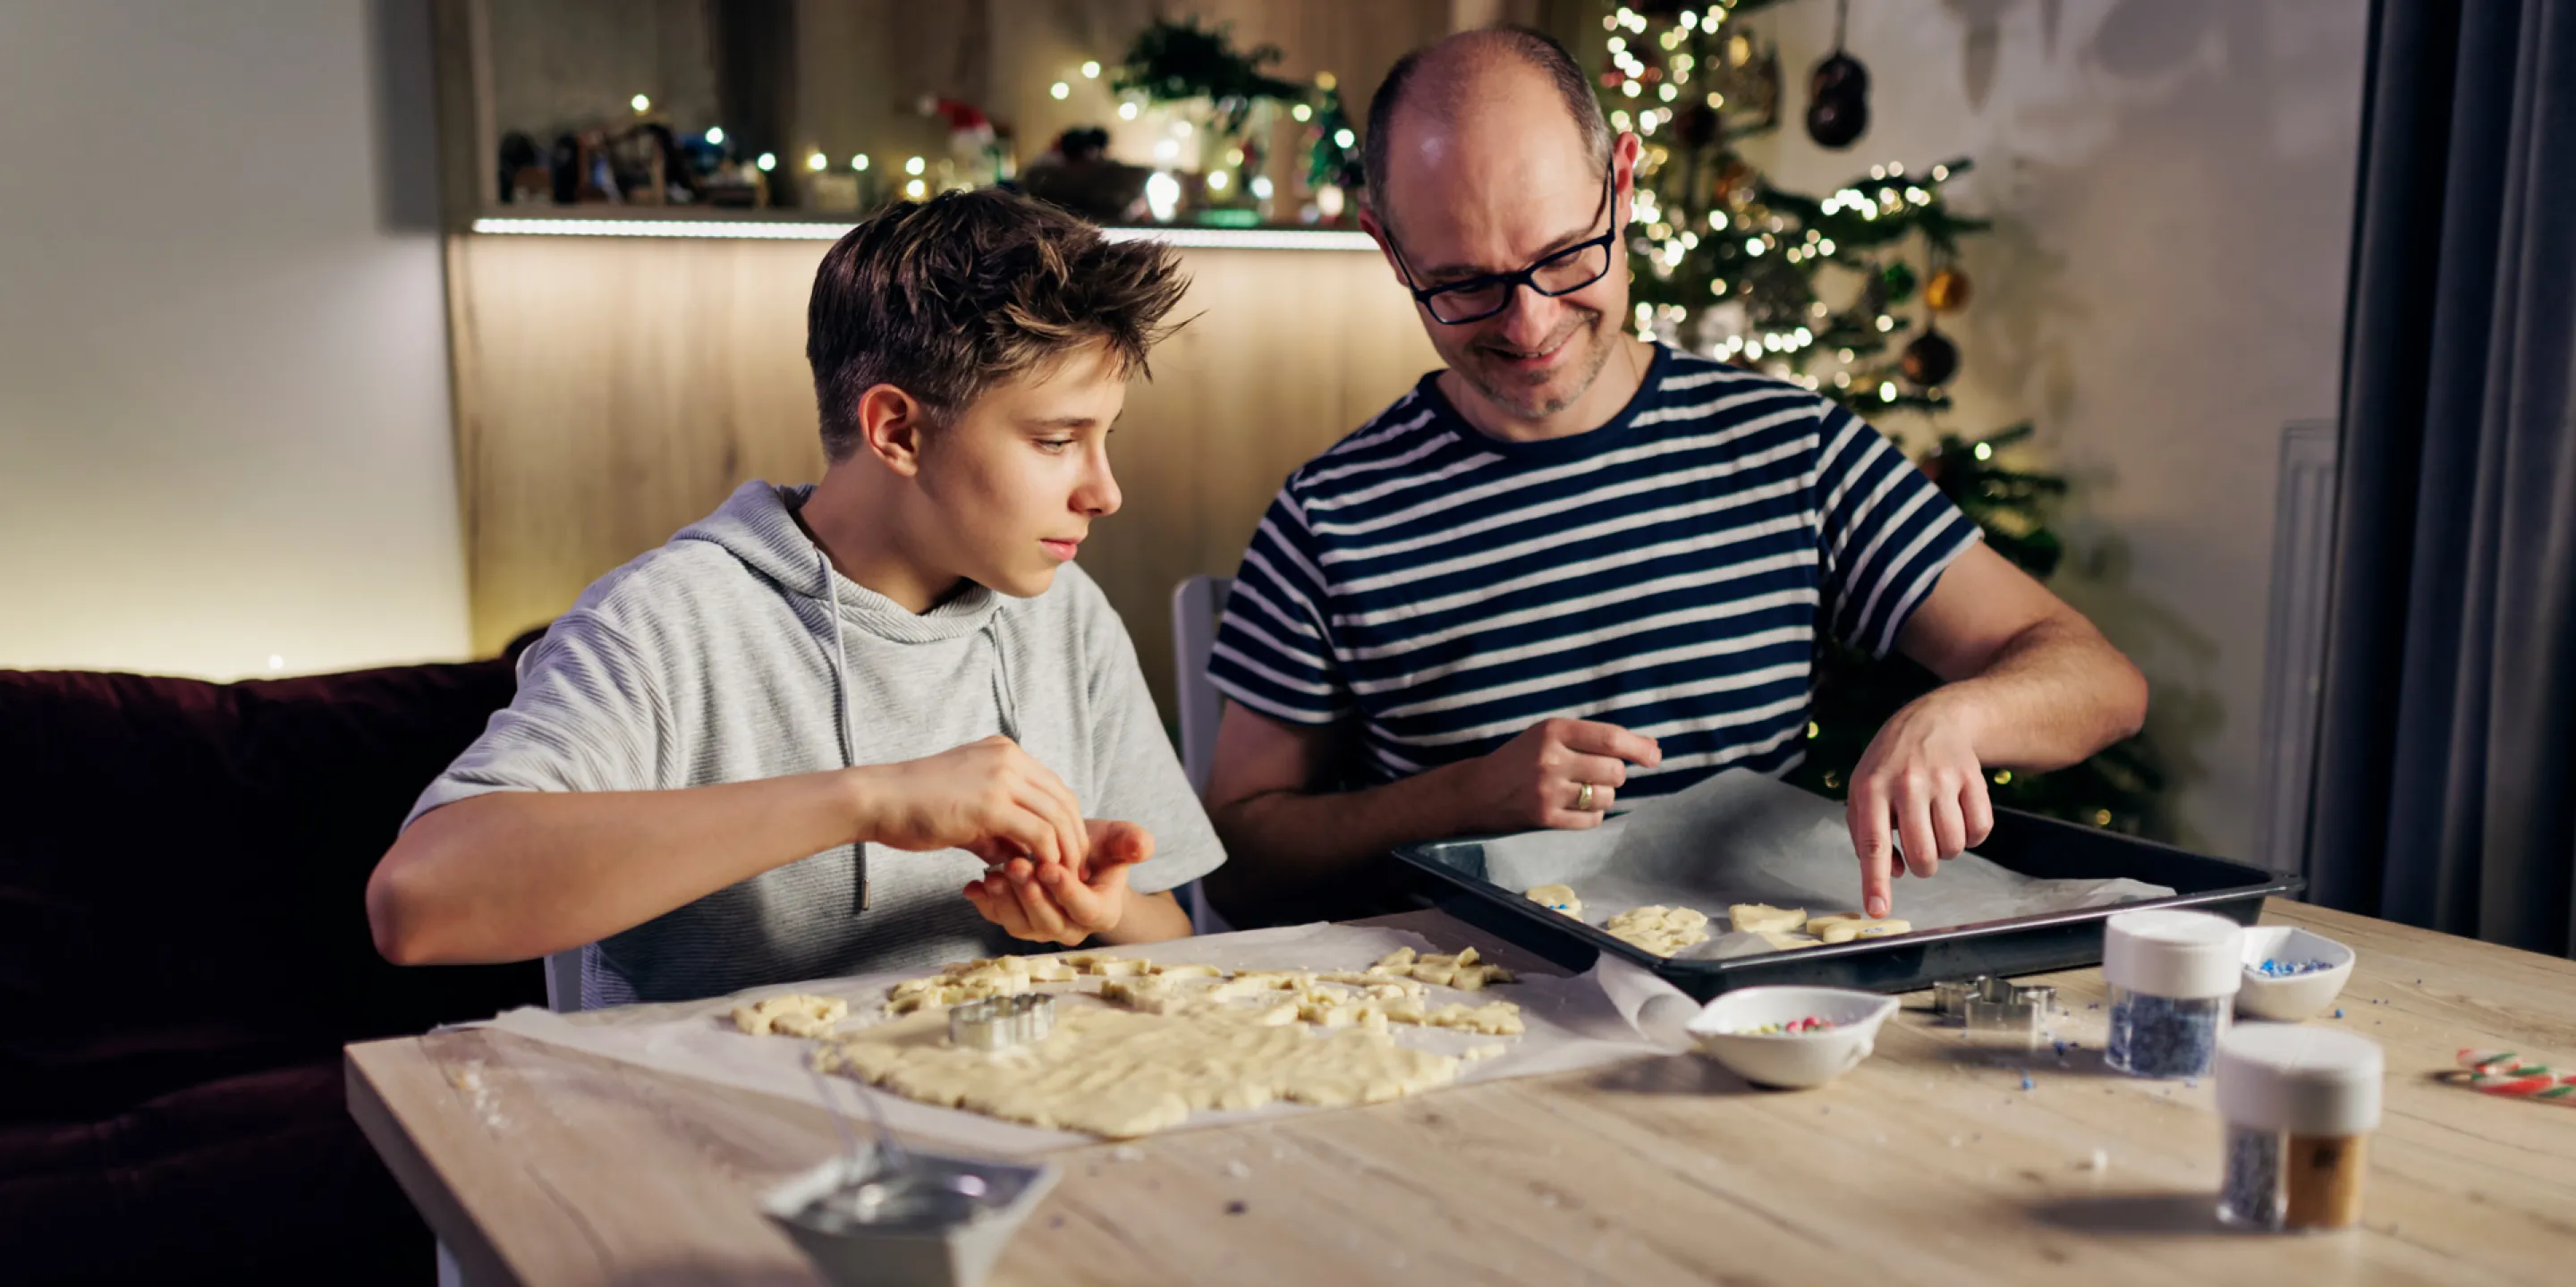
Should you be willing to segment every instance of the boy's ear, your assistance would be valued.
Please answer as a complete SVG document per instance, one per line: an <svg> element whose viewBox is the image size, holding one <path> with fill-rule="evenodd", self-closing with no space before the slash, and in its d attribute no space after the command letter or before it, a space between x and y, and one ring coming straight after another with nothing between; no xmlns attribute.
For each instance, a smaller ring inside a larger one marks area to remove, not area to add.
<svg viewBox="0 0 2576 1287"><path fill-rule="evenodd" d="M857 406L857 418L862 452L869 454L901 476L912 477L918 472L924 432L928 418L926 405L894 385L880 383L865 391Z"/></svg>

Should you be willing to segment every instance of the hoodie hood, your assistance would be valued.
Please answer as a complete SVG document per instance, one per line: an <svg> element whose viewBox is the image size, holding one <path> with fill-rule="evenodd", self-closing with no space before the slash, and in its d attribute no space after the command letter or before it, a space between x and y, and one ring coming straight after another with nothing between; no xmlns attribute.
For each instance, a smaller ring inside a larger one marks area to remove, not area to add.
<svg viewBox="0 0 2576 1287"><path fill-rule="evenodd" d="M1003 606L1006 597L976 582L926 613L916 614L832 569L824 552L794 517L814 490L812 485L776 486L755 479L738 487L716 512L680 530L673 542L700 541L722 548L789 597L837 604L839 623L892 643L933 643L987 630Z"/></svg>

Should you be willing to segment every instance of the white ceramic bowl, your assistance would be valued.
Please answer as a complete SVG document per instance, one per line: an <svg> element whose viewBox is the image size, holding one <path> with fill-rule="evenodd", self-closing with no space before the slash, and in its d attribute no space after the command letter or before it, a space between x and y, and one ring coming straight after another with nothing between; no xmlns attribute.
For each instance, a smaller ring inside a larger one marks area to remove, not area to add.
<svg viewBox="0 0 2576 1287"><path fill-rule="evenodd" d="M1823 1085L1871 1055L1876 1031L1900 1007L1897 997L1835 988L1784 986L1764 986L1728 991L1706 1005L1686 1026L1701 1051L1749 1081L1773 1087L1804 1088ZM1741 1031L1812 1016L1832 1021L1831 1028L1795 1033L1758 1034Z"/></svg>
<svg viewBox="0 0 2576 1287"><path fill-rule="evenodd" d="M2335 1001L2347 983L2357 955L2349 947L2303 929L2287 926L2251 927L2244 932L2243 976L2234 1002L2238 1015L2283 1022L2296 1022L2322 1013ZM2328 968L2305 974L2274 977L2262 975L2259 967L2267 960L2327 962Z"/></svg>

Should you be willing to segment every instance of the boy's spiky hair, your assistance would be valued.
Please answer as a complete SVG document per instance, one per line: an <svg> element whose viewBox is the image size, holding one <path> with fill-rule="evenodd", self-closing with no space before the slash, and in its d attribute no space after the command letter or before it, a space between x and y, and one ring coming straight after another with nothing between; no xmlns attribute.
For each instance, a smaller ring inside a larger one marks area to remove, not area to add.
<svg viewBox="0 0 2576 1287"><path fill-rule="evenodd" d="M809 306L807 354L815 382L827 459L837 464L859 449L858 402L869 388L888 383L923 401L938 418L955 415L997 384L1036 372L1091 344L1105 344L1123 376L1146 370L1148 351L1174 328L1166 319L1188 286L1173 250L1151 241L1108 241L1096 227L1053 206L1000 190L975 190L894 206L862 222L832 247L819 266Z"/></svg>

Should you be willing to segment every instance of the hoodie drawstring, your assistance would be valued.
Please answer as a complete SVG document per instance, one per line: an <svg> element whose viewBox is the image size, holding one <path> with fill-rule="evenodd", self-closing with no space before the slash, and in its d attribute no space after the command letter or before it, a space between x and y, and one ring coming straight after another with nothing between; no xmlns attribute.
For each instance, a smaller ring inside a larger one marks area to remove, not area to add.
<svg viewBox="0 0 2576 1287"><path fill-rule="evenodd" d="M826 552L817 545L815 549L827 599L827 607L832 623L832 642L830 664L839 718L839 739L845 768L855 768L853 717L846 673L846 655L842 621L837 598L837 583ZM856 911L865 912L872 903L866 843L853 844L856 885Z"/></svg>
<svg viewBox="0 0 2576 1287"><path fill-rule="evenodd" d="M1021 740L1016 714L1016 696L1010 675L1007 650L1001 637L1002 623L1008 614L1006 609L995 611L981 630L994 647L993 690L1002 734L1018 744Z"/></svg>

